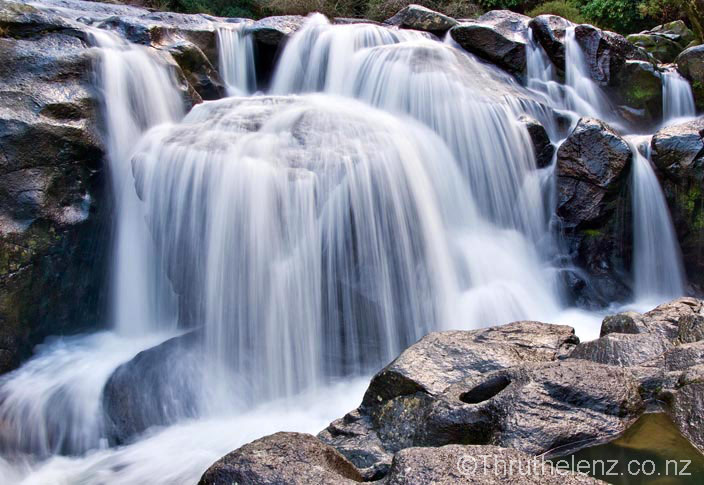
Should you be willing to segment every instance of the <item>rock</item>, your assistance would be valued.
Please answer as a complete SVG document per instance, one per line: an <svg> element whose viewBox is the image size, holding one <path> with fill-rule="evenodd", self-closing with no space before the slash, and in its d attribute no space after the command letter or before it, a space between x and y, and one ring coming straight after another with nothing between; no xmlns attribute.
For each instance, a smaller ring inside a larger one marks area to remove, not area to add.
<svg viewBox="0 0 704 485"><path fill-rule="evenodd" d="M531 18L526 16L506 10L494 10L483 15L475 22L463 23L452 28L449 33L455 41L466 50L496 64L514 74L523 74L526 66L526 45L528 38L528 25Z"/></svg>
<svg viewBox="0 0 704 485"><path fill-rule="evenodd" d="M443 14L419 5L413 4L409 4L393 16L383 23L399 27L436 33L444 33L459 23L456 20Z"/></svg>
<svg viewBox="0 0 704 485"><path fill-rule="evenodd" d="M354 484L361 481L361 477L355 467L333 448L321 442L311 435L300 433L280 432L254 441L228 454L209 467L199 481L199 485L231 485L235 482L239 485L303 485L312 483L334 485Z"/></svg>
<svg viewBox="0 0 704 485"><path fill-rule="evenodd" d="M704 110L704 45L698 45L686 49L676 58L675 62L680 73L691 82L696 105L698 110Z"/></svg>
<svg viewBox="0 0 704 485"><path fill-rule="evenodd" d="M199 47L188 41L180 41L164 47L173 57L181 69L184 75L186 80L203 100L214 100L219 99L225 96L225 86L219 74Z"/></svg>
<svg viewBox="0 0 704 485"><path fill-rule="evenodd" d="M682 252L684 264L689 281L700 288L704 286L704 195L701 182L704 181L704 117L699 119L667 127L657 132L653 137L651 145L652 149L651 159L657 168L662 172L661 183L671 214Z"/></svg>
<svg viewBox="0 0 704 485"><path fill-rule="evenodd" d="M628 242L630 237L617 215L620 210L625 210L618 204L624 204L626 187L632 156L630 146L604 122L588 118L582 118L564 143L559 148L557 154L557 179L558 199L557 214L561 221L567 245L573 261L586 270L593 286L578 289L575 298L579 299L581 291L592 291L587 300L606 302L622 299L630 293L625 279L622 275L629 264Z"/></svg>
<svg viewBox="0 0 704 485"><path fill-rule="evenodd" d="M667 412L684 436L704 454L704 365L699 365L689 369L680 377L676 389L666 392L663 397L667 403Z"/></svg>
<svg viewBox="0 0 704 485"><path fill-rule="evenodd" d="M615 91L617 102L624 105L633 110L642 111L643 115L639 116L640 120L635 121L644 121L651 125L659 122L662 118L663 94L662 77L657 69L649 62L634 60L627 60L620 71Z"/></svg>
<svg viewBox="0 0 704 485"><path fill-rule="evenodd" d="M561 17L554 15L541 15L534 18L529 23L529 27L532 31L535 39L539 42L550 58L559 69L564 70L565 66L565 52L564 41L566 30L575 24Z"/></svg>
<svg viewBox="0 0 704 485"><path fill-rule="evenodd" d="M657 61L664 63L672 63L682 50L683 46L672 40L664 36L645 32L637 34L632 34L627 36L628 41L650 53Z"/></svg>
<svg viewBox="0 0 704 485"><path fill-rule="evenodd" d="M406 448L395 455L387 478L383 481L383 485L411 485L419 484L452 485L460 483L470 483L474 485L488 485L513 483L543 485L556 485L603 484L604 482L577 473L556 469L542 459L511 449L494 446L475 446L448 445L438 448ZM509 466L514 463L513 474ZM520 465L521 473L516 473Z"/></svg>
<svg viewBox="0 0 704 485"><path fill-rule="evenodd" d="M550 361L568 353L578 342L571 327L534 322L516 322L506 325L471 331L432 332L407 349L396 359L373 377L363 399L363 405L371 406L403 395L421 392L435 396L452 384L468 376L506 368L524 362L539 362Z"/></svg>
<svg viewBox="0 0 704 485"><path fill-rule="evenodd" d="M532 142L535 156L536 164L538 168L545 168L551 164L555 151L555 147L550 140L549 136L546 129L540 122L533 118L523 114L518 121L525 125Z"/></svg>
<svg viewBox="0 0 704 485"><path fill-rule="evenodd" d="M98 133L98 100L93 85L93 53L83 41L83 33L69 21L62 21L29 5L0 2L0 210L0 349L4 370L9 370L30 354L32 348L47 336L72 333L99 325L104 296L103 285L110 239L106 225L110 208L107 181L105 177L102 140Z"/></svg>
<svg viewBox="0 0 704 485"><path fill-rule="evenodd" d="M306 21L306 17L294 15L279 16L267 17L247 25L246 32L254 37L257 42L278 48L282 47L282 43L291 35L301 28Z"/></svg>
<svg viewBox="0 0 704 485"><path fill-rule="evenodd" d="M642 319L642 315L636 312L630 311L627 312L606 316L602 322L600 337L608 335L612 333L625 334L632 334L647 333L648 330Z"/></svg>
<svg viewBox="0 0 704 485"><path fill-rule="evenodd" d="M704 343L700 341L699 342L687 343L676 346L664 354L663 359L663 363L665 371L682 371L694 366L704 364Z"/></svg>
<svg viewBox="0 0 704 485"><path fill-rule="evenodd" d="M201 331L195 331L173 338L161 344L141 352L132 359L115 370L106 383L102 393L102 402L107 436L112 445L125 444L152 426L163 426L172 424L182 419L198 416L202 403L202 354L199 350L203 335Z"/></svg>
<svg viewBox="0 0 704 485"><path fill-rule="evenodd" d="M661 336L671 340L676 340L681 332L680 328L684 319L701 314L703 310L702 301L694 298L683 297L660 305L654 309L642 314L635 312L626 312L605 317L602 323L601 337L612 333L642 334L647 333Z"/></svg>
<svg viewBox="0 0 704 485"><path fill-rule="evenodd" d="M698 314L696 315L686 315L681 318L678 323L678 340L684 343L692 343L704 340L704 316Z"/></svg>
<svg viewBox="0 0 704 485"><path fill-rule="evenodd" d="M611 333L595 340L579 344L570 355L569 359L581 359L615 366L628 367L638 365L662 356L673 344L665 337L653 334L627 334Z"/></svg>
<svg viewBox="0 0 704 485"><path fill-rule="evenodd" d="M651 29L650 32L664 36L674 41L683 46L686 46L695 40L695 34L687 26L683 20L677 20L657 26Z"/></svg>

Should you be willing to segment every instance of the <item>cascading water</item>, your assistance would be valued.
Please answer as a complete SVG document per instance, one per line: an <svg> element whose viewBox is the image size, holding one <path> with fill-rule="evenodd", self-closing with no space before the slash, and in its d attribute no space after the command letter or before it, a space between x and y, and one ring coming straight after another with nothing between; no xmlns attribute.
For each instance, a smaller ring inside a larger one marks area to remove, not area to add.
<svg viewBox="0 0 704 485"><path fill-rule="evenodd" d="M632 143L633 163L632 184L634 235L633 271L635 286L635 300L644 306L674 298L684 294L684 274L679 247L665 198L649 159L650 145L650 136L635 138Z"/></svg>
<svg viewBox="0 0 704 485"><path fill-rule="evenodd" d="M668 69L662 73L663 113L663 124L671 124L677 121L683 121L696 115L696 111L691 87L688 81L683 78L675 69Z"/></svg>
<svg viewBox="0 0 704 485"><path fill-rule="evenodd" d="M217 30L217 40L220 71L229 96L243 96L256 92L256 78L253 40L251 36L246 34L246 23L239 24L227 24L220 26Z"/></svg>

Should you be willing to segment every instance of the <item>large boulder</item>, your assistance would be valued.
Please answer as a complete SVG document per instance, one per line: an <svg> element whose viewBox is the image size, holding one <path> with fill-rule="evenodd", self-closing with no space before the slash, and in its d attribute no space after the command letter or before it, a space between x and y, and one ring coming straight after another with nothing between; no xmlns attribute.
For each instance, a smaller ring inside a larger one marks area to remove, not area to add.
<svg viewBox="0 0 704 485"><path fill-rule="evenodd" d="M674 345L666 338L660 335L650 334L629 334L611 333L596 340L582 343L576 347L570 356L571 359L581 359L606 364L625 367L635 366L656 359L663 354Z"/></svg>
<svg viewBox="0 0 704 485"><path fill-rule="evenodd" d="M704 364L692 367L684 372L678 381L675 389L670 390L664 394L663 398L666 402L668 413L673 421L688 440L704 454Z"/></svg>
<svg viewBox="0 0 704 485"><path fill-rule="evenodd" d="M456 20L450 17L420 5L412 4L405 7L392 17L385 21L386 24L405 28L441 34L458 24Z"/></svg>
<svg viewBox="0 0 704 485"><path fill-rule="evenodd" d="M199 485L293 485L313 484L330 485L350 485L363 481L359 473L351 463L332 447L307 434L286 432L281 432L261 438L245 445L223 457L208 468L199 481Z"/></svg>
<svg viewBox="0 0 704 485"><path fill-rule="evenodd" d="M567 29L572 28L575 24L557 15L541 15L532 19L529 23L529 28L531 28L534 37L541 45L546 52L548 56L559 69L564 70L565 66L565 49L564 42Z"/></svg>
<svg viewBox="0 0 704 485"><path fill-rule="evenodd" d="M679 72L691 83L696 105L699 111L704 110L704 44L699 46L691 47L683 51L675 60Z"/></svg>
<svg viewBox="0 0 704 485"><path fill-rule="evenodd" d="M557 212L563 229L568 250L573 260L588 273L590 281L577 282L572 285L577 301L600 301L604 303L625 298L629 292L626 279L623 274L628 266L630 234L616 215L628 208L626 203L627 181L632 159L632 152L627 142L605 123L596 119L582 118L557 152L557 178L558 200Z"/></svg>
<svg viewBox="0 0 704 485"><path fill-rule="evenodd" d="M387 478L383 481L383 485L414 485L419 484L452 485L460 483L470 483L474 485L494 485L514 483L525 485L596 485L605 483L584 475L562 469L558 470L548 462L516 450L494 446L474 446L449 445L436 448L406 448L395 455ZM513 464L513 469L508 465Z"/></svg>
<svg viewBox="0 0 704 485"><path fill-rule="evenodd" d="M526 66L526 46L528 38L528 25L531 19L526 16L506 10L497 10L486 13L473 22L466 22L451 28L450 33L453 39L466 50L496 64L514 74L523 74Z"/></svg>
<svg viewBox="0 0 704 485"><path fill-rule="evenodd" d="M637 121L641 121L650 126L654 126L662 120L663 96L663 81L662 76L656 67L652 63L639 60L627 60L619 71L616 86L611 90L618 104L628 107L630 112L638 114Z"/></svg>
<svg viewBox="0 0 704 485"><path fill-rule="evenodd" d="M673 62L680 52L688 46L693 41L695 37L693 33L682 20L677 20L672 22L657 26L650 30L642 32L638 34L632 34L626 37L630 42L651 54L654 58L663 63L669 63Z"/></svg>
<svg viewBox="0 0 704 485"><path fill-rule="evenodd" d="M100 325L109 242L109 204L101 138L98 132L98 97L93 85L94 54L85 43L83 32L74 24L38 10L30 5L0 2L0 178L0 357L0 372L11 369L48 335L70 333Z"/></svg>
<svg viewBox="0 0 704 485"><path fill-rule="evenodd" d="M105 429L110 443L114 445L125 444L152 426L165 426L186 418L195 417L200 413L204 400L202 385L203 381L202 363L204 359L200 345L203 336L201 331L194 331L182 336L173 338L159 345L141 352L132 359L115 370L106 383L102 392L102 405L104 412Z"/></svg>
<svg viewBox="0 0 704 485"><path fill-rule="evenodd" d="M704 288L704 193L702 186L704 179L704 117L699 119L667 127L657 132L652 139L652 161L662 174L661 183L671 214L682 252L683 259L689 281L700 288Z"/></svg>

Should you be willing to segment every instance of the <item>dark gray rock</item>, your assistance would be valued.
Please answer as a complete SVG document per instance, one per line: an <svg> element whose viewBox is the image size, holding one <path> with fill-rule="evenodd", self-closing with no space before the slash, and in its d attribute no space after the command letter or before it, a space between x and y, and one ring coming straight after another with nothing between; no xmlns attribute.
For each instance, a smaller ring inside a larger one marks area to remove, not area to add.
<svg viewBox="0 0 704 485"><path fill-rule="evenodd" d="M103 287L109 241L109 227L105 224L110 210L104 167L102 142L98 132L98 99L93 87L93 54L83 40L83 34L72 23L41 12L29 5L0 2L0 175L0 336L3 370L8 370L30 354L32 347L49 335L72 333L99 325L103 303Z"/></svg>
<svg viewBox="0 0 704 485"><path fill-rule="evenodd" d="M704 340L704 316L701 314L686 315L680 318L678 325L678 338L680 342L687 343L692 343Z"/></svg>
<svg viewBox="0 0 704 485"><path fill-rule="evenodd" d="M666 371L681 371L694 366L704 364L704 342L700 341L699 342L687 343L676 346L663 355L663 366Z"/></svg>
<svg viewBox="0 0 704 485"><path fill-rule="evenodd" d="M665 337L654 334L627 334L611 333L595 340L579 344L570 355L570 359L581 359L615 366L628 367L645 363L661 356L674 345Z"/></svg>
<svg viewBox="0 0 704 485"><path fill-rule="evenodd" d="M613 92L618 103L630 109L636 116L632 117L634 122L651 126L659 123L662 118L663 94L662 77L660 73L652 63L638 60L627 60L619 71L616 86Z"/></svg>
<svg viewBox="0 0 704 485"><path fill-rule="evenodd" d="M302 485L307 484L336 485L354 484L363 481L355 467L334 449L309 434L281 432L254 441L228 454L209 467L199 481L199 485L231 485L235 483L242 485Z"/></svg>
<svg viewBox="0 0 704 485"><path fill-rule="evenodd" d="M450 17L420 5L410 4L383 23L404 28L418 30L436 33L441 33L445 32L459 23L456 20Z"/></svg>
<svg viewBox="0 0 704 485"><path fill-rule="evenodd" d="M640 313L630 311L606 316L602 322L600 337L602 337L613 333L622 334L632 334L647 333L648 330L643 321Z"/></svg>
<svg viewBox="0 0 704 485"><path fill-rule="evenodd" d="M551 163L556 150L550 139L546 129L540 122L533 118L522 114L519 120L527 129L533 145L534 152L537 168L543 168L549 166Z"/></svg>
<svg viewBox="0 0 704 485"><path fill-rule="evenodd" d="M696 106L700 111L704 110L704 45L691 47L686 49L676 58L675 62L679 71L685 78L689 80L692 85Z"/></svg>
<svg viewBox="0 0 704 485"><path fill-rule="evenodd" d="M406 448L395 455L387 478L383 481L383 485L414 485L419 484L452 485L460 483L470 483L474 485L520 484L525 485L558 485L601 484L605 483L578 473L556 470L549 463L545 463L531 455L511 449L494 446L475 446L448 445L438 448ZM510 472L509 463L514 463L513 473ZM522 473L516 473L520 462Z"/></svg>
<svg viewBox="0 0 704 485"><path fill-rule="evenodd" d="M257 42L279 48L288 37L300 29L307 19L303 16L293 15L287 15L285 16L279 16L267 17L247 25L246 32L253 36Z"/></svg>
<svg viewBox="0 0 704 485"><path fill-rule="evenodd" d="M704 365L699 365L689 369L680 377L676 388L665 393L663 397L667 403L667 412L684 436L704 454Z"/></svg>
<svg viewBox="0 0 704 485"><path fill-rule="evenodd" d="M652 160L663 175L661 182L671 214L680 245L688 280L700 288L704 288L704 192L701 187L704 180L704 117L693 121L667 127L657 132L652 139Z"/></svg>
<svg viewBox="0 0 704 485"><path fill-rule="evenodd" d="M569 252L576 263L585 269L591 280L589 299L605 302L623 299L630 293L623 273L629 266L629 232L617 215L628 208L626 201L627 184L632 158L631 148L616 132L603 122L595 119L582 118L564 143L559 148L557 154L557 180L558 200L557 213L561 222ZM575 297L579 299L581 295L577 293Z"/></svg>
<svg viewBox="0 0 704 485"><path fill-rule="evenodd" d="M554 15L541 15L534 18L529 23L529 27L532 31L535 39L540 43L552 61L559 69L564 70L565 66L565 51L564 42L566 30L575 24L561 17Z"/></svg>
<svg viewBox="0 0 704 485"><path fill-rule="evenodd" d="M102 393L102 401L106 432L111 445L125 444L152 426L165 426L186 418L198 416L202 405L202 368L203 356L201 351L202 331L195 331L171 339L159 345L141 352L128 362L120 366L115 370L106 383Z"/></svg>
<svg viewBox="0 0 704 485"><path fill-rule="evenodd" d="M201 99L206 100L214 100L219 99L225 96L225 86L219 74L200 48L194 44L188 41L180 41L168 45L164 48L171 54L183 73L187 82L194 89Z"/></svg>
<svg viewBox="0 0 704 485"><path fill-rule="evenodd" d="M463 23L452 28L450 32L453 39L466 50L496 64L514 74L522 74L526 66L526 46L528 38L528 25L530 21L530 17L506 10L497 10L486 13L475 22Z"/></svg>

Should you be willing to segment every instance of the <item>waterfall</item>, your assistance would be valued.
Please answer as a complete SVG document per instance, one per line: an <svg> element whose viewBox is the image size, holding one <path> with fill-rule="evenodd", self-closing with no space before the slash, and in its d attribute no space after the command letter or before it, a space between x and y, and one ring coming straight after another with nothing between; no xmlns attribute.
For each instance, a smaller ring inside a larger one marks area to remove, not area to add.
<svg viewBox="0 0 704 485"><path fill-rule="evenodd" d="M246 33L246 23L239 24L228 24L219 26L216 32L220 71L226 86L228 96L241 96L253 93L256 89L256 78L253 41L251 36Z"/></svg>
<svg viewBox="0 0 704 485"><path fill-rule="evenodd" d="M696 113L693 95L689 82L680 75L676 69L668 69L662 73L663 115L663 124L671 124L676 121L694 117Z"/></svg>
<svg viewBox="0 0 704 485"><path fill-rule="evenodd" d="M635 287L635 301L659 302L684 295L684 275L679 246L665 199L649 158L650 136L634 139L638 145L631 143L633 156L632 185L634 231L633 271ZM645 156L641 151L645 151Z"/></svg>
<svg viewBox="0 0 704 485"><path fill-rule="evenodd" d="M181 97L169 72L145 48L129 44L110 32L91 28L90 40L99 50L97 83L102 90L107 135L105 141L115 201L116 223L112 275L111 321L117 335L101 334L63 339L43 345L30 363L0 379L0 447L46 456L57 453L74 454L83 453L103 445L103 426L101 410L101 395L104 384L117 366L130 359L137 352L165 338L151 334L156 330L174 328L176 315L171 288L161 269L161 259L154 247L145 222L145 213L136 193L130 163L138 138L151 126L176 120L184 114Z"/></svg>

